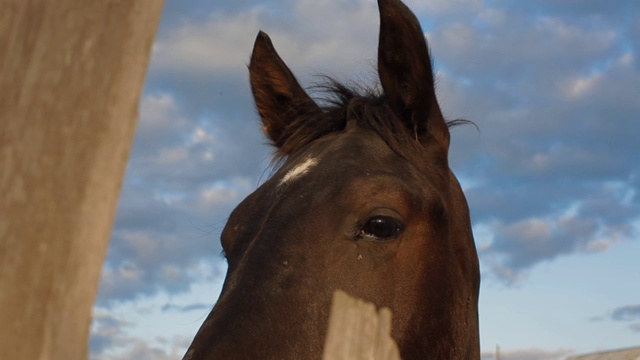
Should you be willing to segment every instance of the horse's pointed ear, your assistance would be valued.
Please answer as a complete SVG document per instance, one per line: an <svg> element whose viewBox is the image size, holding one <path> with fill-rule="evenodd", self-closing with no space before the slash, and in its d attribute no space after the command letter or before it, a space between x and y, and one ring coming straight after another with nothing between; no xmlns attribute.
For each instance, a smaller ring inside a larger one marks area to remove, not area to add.
<svg viewBox="0 0 640 360"><path fill-rule="evenodd" d="M397 116L401 118L417 139L424 143L434 140L443 147L446 153L449 145L449 131L441 112L436 97L434 79L429 51L423 32L415 15L399 0L378 0L380 15L380 27L378 57L378 71L387 104Z"/></svg>
<svg viewBox="0 0 640 360"><path fill-rule="evenodd" d="M295 150L286 147L286 141L297 129L292 129L290 125L303 114L308 114L321 111L318 106L303 89L287 66L277 53L268 35L260 30L255 42L249 67L251 87L257 109L264 126L264 131L281 153L287 155Z"/></svg>

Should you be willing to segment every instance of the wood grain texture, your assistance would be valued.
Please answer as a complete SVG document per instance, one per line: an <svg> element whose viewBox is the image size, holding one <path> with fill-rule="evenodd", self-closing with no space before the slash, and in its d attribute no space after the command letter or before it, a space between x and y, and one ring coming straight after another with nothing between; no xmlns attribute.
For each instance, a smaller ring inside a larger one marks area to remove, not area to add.
<svg viewBox="0 0 640 360"><path fill-rule="evenodd" d="M391 338L391 311L387 308L383 308L377 311L375 305L359 299L354 298L339 290L334 293L332 308L329 323L329 328L325 344L323 360L401 360L396 342Z"/></svg>
<svg viewBox="0 0 640 360"><path fill-rule="evenodd" d="M85 359L88 354L88 338L92 307L111 230L117 201L137 119L137 109L151 49L163 5L163 0L1 0L0 5L0 325L0 359Z"/></svg>

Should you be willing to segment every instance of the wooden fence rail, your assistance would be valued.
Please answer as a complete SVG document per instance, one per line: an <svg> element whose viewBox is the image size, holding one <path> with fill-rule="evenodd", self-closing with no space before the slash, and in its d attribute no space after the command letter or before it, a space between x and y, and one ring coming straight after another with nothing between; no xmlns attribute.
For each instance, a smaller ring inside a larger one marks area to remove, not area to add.
<svg viewBox="0 0 640 360"><path fill-rule="evenodd" d="M339 290L334 293L333 303L329 323L329 328L324 350L323 360L400 360L398 348L390 334L391 328L391 311L387 308L383 308L377 311L375 305L352 297Z"/></svg>
<svg viewBox="0 0 640 360"><path fill-rule="evenodd" d="M150 52L163 5L163 0L0 0L0 359L87 359L91 309L95 298L121 184L136 124L138 105Z"/></svg>

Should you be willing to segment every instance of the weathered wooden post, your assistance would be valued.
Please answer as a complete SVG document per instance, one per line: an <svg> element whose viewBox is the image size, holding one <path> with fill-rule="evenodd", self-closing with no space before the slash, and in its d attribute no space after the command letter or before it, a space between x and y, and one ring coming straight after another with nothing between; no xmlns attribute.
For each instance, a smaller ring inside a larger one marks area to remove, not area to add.
<svg viewBox="0 0 640 360"><path fill-rule="evenodd" d="M117 200L137 118L137 108L151 48L163 6L163 0L0 0L0 359L82 359L87 357L90 315L111 230Z"/></svg>
<svg viewBox="0 0 640 360"><path fill-rule="evenodd" d="M354 298L342 291L338 290L334 294L328 332L323 355L323 360L400 360L399 351L397 345L390 335L391 327L391 311L387 308L383 308L377 311L375 305L359 299Z"/></svg>

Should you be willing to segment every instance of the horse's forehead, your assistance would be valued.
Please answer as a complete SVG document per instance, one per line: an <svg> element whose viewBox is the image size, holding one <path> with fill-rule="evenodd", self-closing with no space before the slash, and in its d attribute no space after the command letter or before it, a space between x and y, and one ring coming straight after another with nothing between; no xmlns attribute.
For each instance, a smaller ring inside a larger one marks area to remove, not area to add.
<svg viewBox="0 0 640 360"><path fill-rule="evenodd" d="M400 182L411 182L422 177L414 176L419 170L412 164L401 157L375 132L365 129L353 128L348 131L321 139L297 156L285 163L274 179L274 185L281 190L295 183L303 183L308 186L325 186L327 180L344 185L352 178L362 174L377 170L391 172L397 175L402 174L395 179Z"/></svg>
<svg viewBox="0 0 640 360"><path fill-rule="evenodd" d="M306 181L314 177L313 173L319 171L325 175L348 177L348 173L357 172L360 167L370 168L378 166L383 167L400 165L396 162L388 163L388 156L394 154L393 150L374 132L354 130L335 137L330 137L322 139L308 149L291 164L284 167L283 173L277 181L279 187L301 181Z"/></svg>
<svg viewBox="0 0 640 360"><path fill-rule="evenodd" d="M309 156L291 168L280 180L278 185L283 185L294 181L302 177L306 174L318 164L318 156Z"/></svg>

